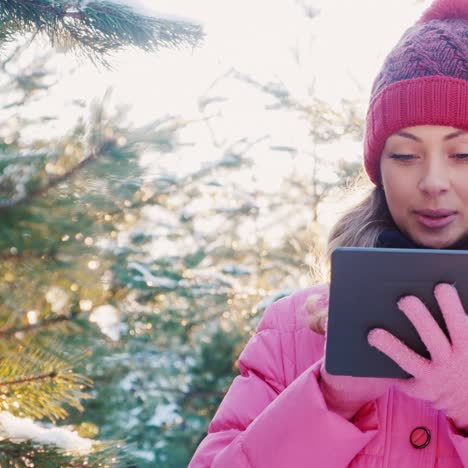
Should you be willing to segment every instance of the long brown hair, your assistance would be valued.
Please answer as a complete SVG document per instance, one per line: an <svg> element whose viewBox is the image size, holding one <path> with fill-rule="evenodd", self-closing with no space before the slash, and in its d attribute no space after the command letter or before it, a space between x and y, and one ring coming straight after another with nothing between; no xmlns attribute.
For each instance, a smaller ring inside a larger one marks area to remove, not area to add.
<svg viewBox="0 0 468 468"><path fill-rule="evenodd" d="M352 185L345 188L341 200L352 199L357 195L361 198L359 202L348 208L332 227L328 236L325 252L319 253L316 248L314 254L316 262L311 271L314 282L328 282L330 275L330 260L332 252L338 247L375 247L380 234L387 228L394 226L386 201L385 194L382 186L373 186L365 175L361 173ZM323 300L314 295L307 300L306 306L310 314L310 327L315 331L323 334L328 312L327 308L319 307L318 304L323 304Z"/></svg>

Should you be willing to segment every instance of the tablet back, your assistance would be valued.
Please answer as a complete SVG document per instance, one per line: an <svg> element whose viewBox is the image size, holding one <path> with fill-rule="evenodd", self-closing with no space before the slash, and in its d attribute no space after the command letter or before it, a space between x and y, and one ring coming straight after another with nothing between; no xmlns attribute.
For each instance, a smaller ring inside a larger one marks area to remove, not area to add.
<svg viewBox="0 0 468 468"><path fill-rule="evenodd" d="M430 358L429 354L412 324L398 308L397 303L402 296L414 295L420 298L426 305L447 336L447 330L433 293L435 285L442 282L454 284L467 311L468 307L468 251L451 250L364 248L338 248L332 253L329 316L327 334L326 359L326 369L330 374L376 377L410 377L395 362L367 343L367 335L370 330L377 327L386 329L424 357Z"/></svg>

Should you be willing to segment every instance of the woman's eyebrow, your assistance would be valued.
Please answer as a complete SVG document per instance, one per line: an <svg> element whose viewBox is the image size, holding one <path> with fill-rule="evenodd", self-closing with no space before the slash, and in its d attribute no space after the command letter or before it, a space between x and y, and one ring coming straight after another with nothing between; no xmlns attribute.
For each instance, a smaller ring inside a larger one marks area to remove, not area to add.
<svg viewBox="0 0 468 468"><path fill-rule="evenodd" d="M401 131L396 133L396 135L397 135L420 142L422 141L420 138L410 133L409 133ZM449 134L444 137L444 141L450 140L459 136L466 134L467 132L463 130L459 131L457 131Z"/></svg>
<svg viewBox="0 0 468 468"><path fill-rule="evenodd" d="M464 131L458 131L456 132L455 132L445 136L444 139L445 140L449 140L465 134L468 132Z"/></svg>

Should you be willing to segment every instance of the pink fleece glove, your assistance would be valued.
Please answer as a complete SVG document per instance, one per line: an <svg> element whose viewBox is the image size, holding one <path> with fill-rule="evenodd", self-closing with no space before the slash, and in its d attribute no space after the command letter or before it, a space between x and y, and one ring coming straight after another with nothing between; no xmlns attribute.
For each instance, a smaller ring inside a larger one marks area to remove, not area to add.
<svg viewBox="0 0 468 468"><path fill-rule="evenodd" d="M446 416L452 419L456 426L460 429L466 429L468 425L468 319L455 288L448 284L440 284L435 287L434 293L444 318L451 340L451 344L423 303L416 296L406 296L398 301L398 306L405 314L415 327L432 357L429 361L410 349L394 336L383 329L373 329L368 336L368 342L395 361L400 367L413 376L409 379L399 379L396 387L410 396L432 402L434 408L445 411Z"/></svg>
<svg viewBox="0 0 468 468"><path fill-rule="evenodd" d="M329 374L325 368L325 359L323 359L320 371L320 387L328 408L336 413L349 420L367 403L376 399L385 393L391 385L396 384L396 379L357 377L334 375ZM328 285L324 285L317 289L315 294L310 296L307 301L307 308L311 314L311 318L314 319L314 315L320 319L325 318L323 329L326 334L326 321L328 312L329 296L329 289Z"/></svg>

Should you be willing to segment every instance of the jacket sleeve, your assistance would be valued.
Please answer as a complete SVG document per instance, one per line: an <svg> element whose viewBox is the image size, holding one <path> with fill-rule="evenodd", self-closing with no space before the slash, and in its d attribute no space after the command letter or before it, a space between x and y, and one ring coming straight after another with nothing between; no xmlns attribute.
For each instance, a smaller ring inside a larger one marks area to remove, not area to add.
<svg viewBox="0 0 468 468"><path fill-rule="evenodd" d="M321 361L317 361L286 386L285 366L294 366L293 356L284 355L283 349L288 349L294 354L294 347L288 347L286 342L291 339L291 331L278 330L276 316L278 307L293 307L293 303L287 299L276 302L267 309L254 335L243 350L238 361L240 373L234 380L209 426L207 435L196 451L188 468L248 468L303 467L346 466L374 436L378 429L375 402L368 403L368 409L361 409L351 422L328 410L318 384L318 379Z"/></svg>

